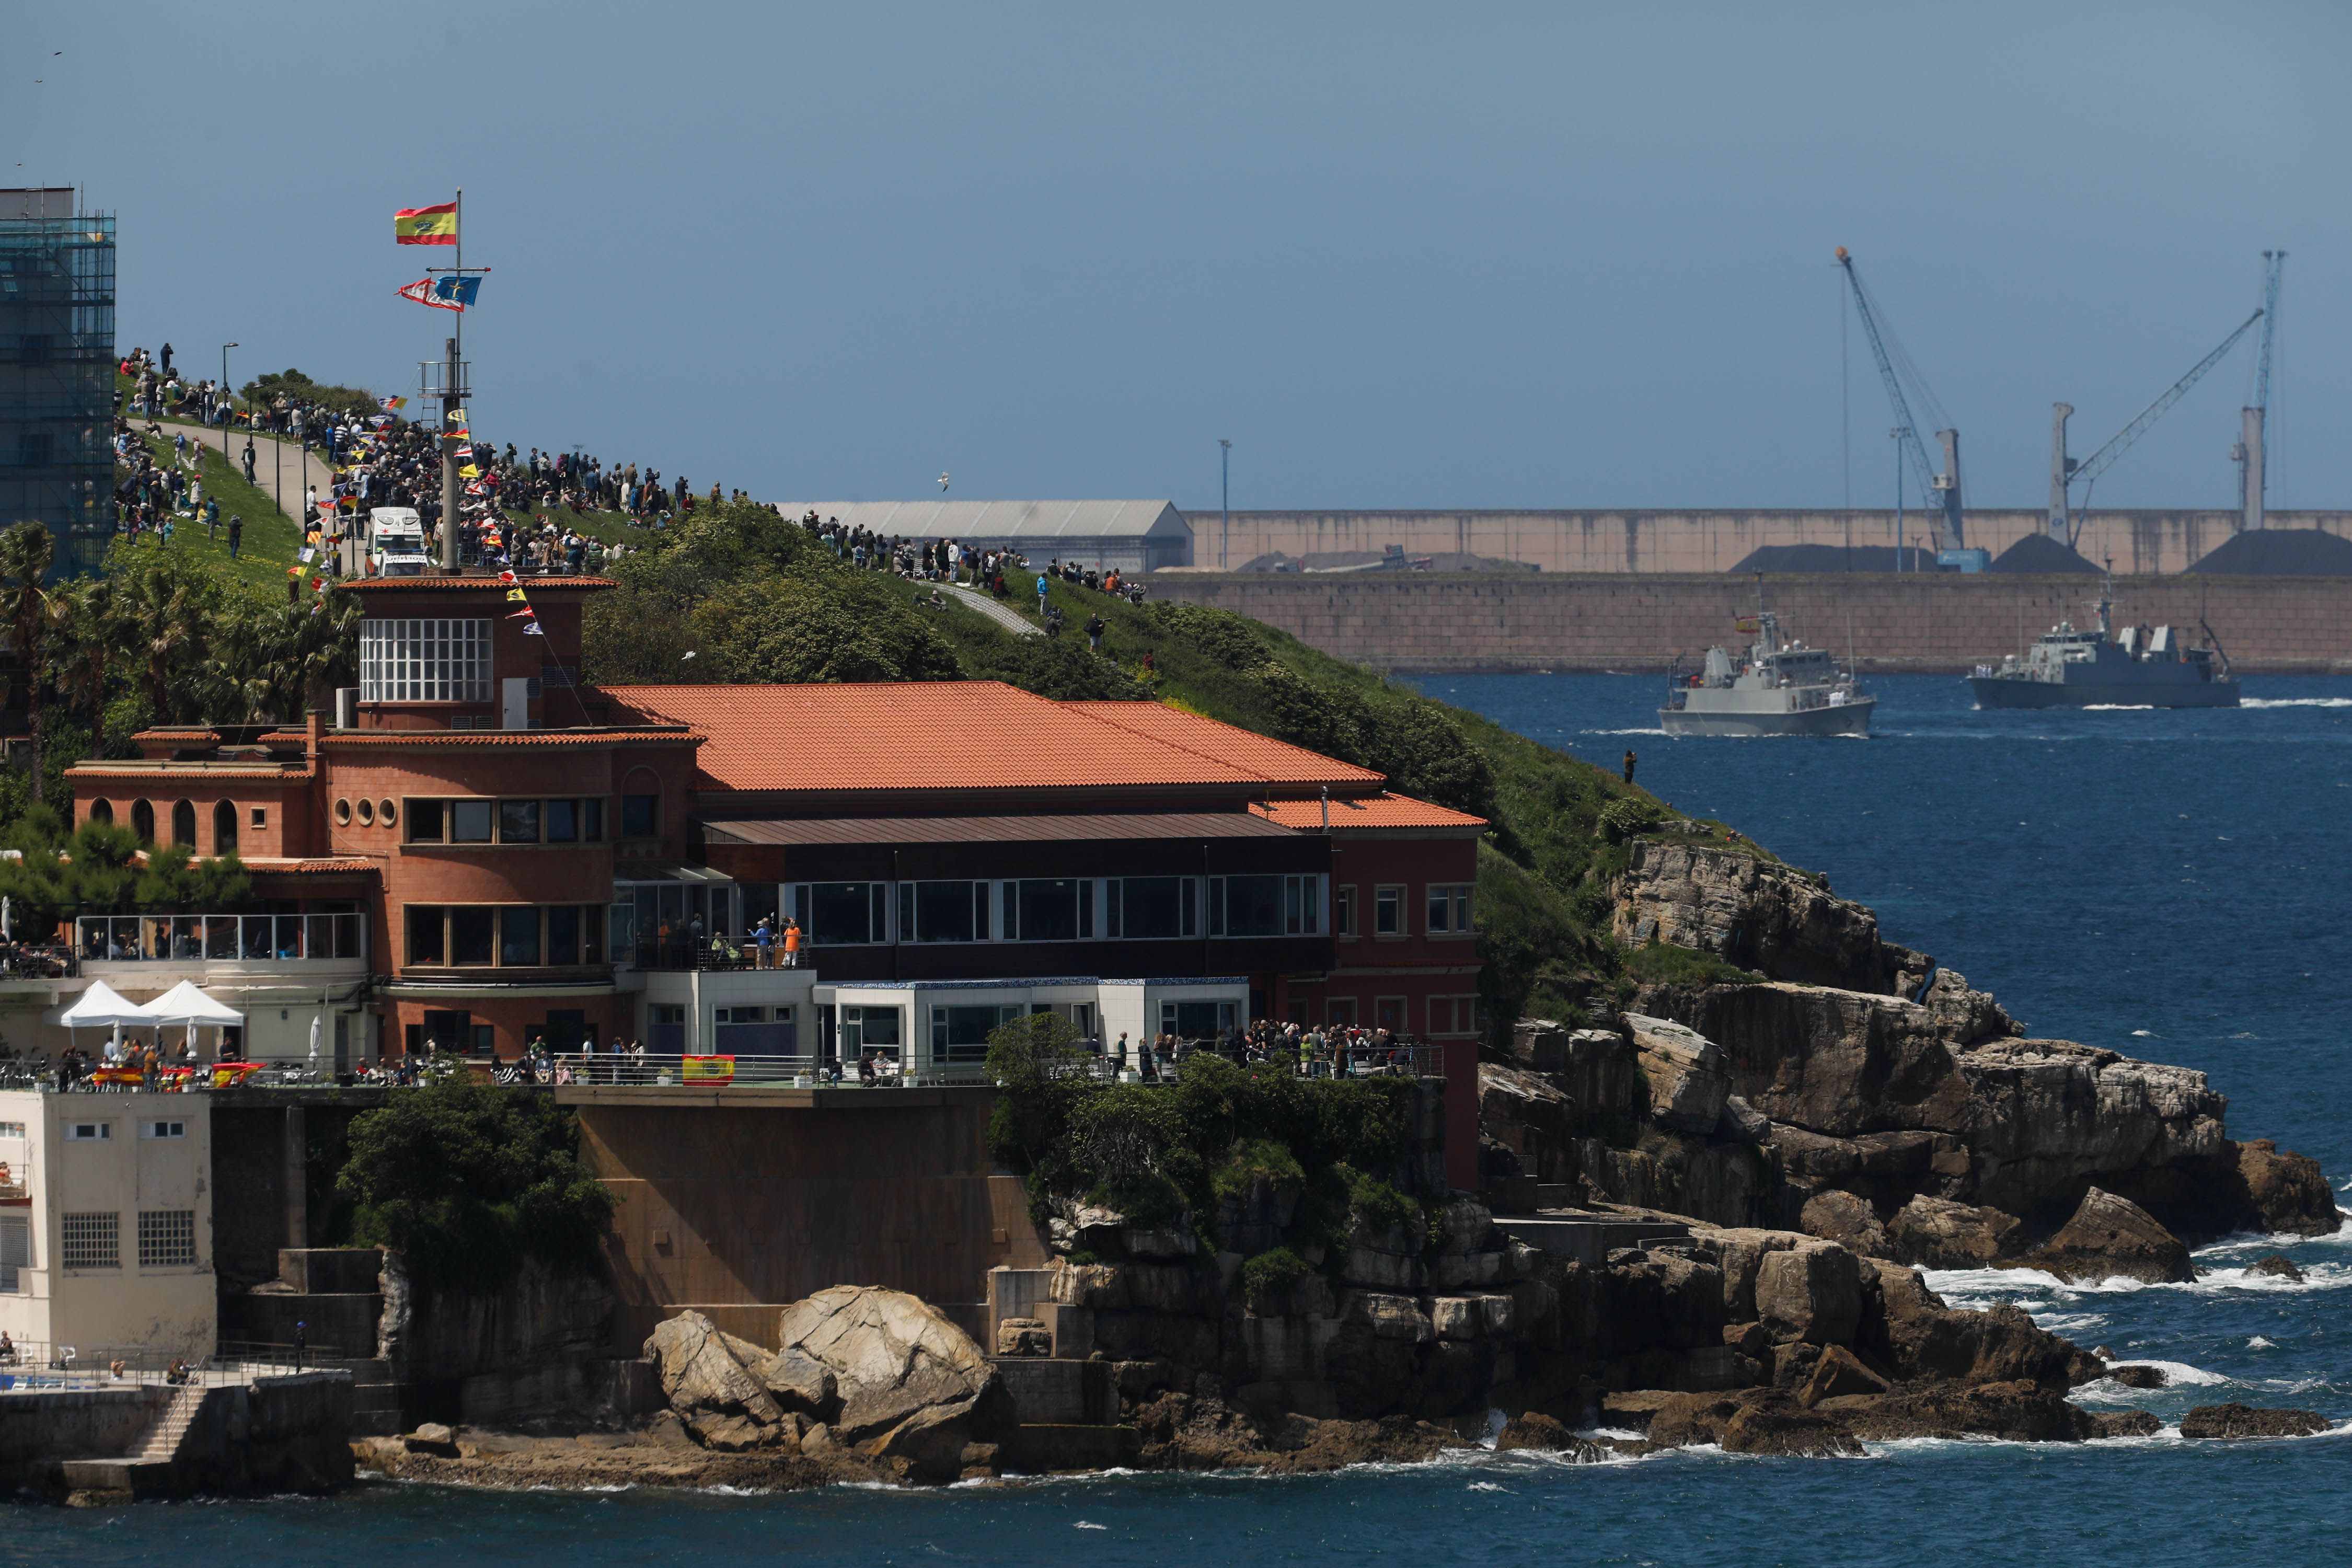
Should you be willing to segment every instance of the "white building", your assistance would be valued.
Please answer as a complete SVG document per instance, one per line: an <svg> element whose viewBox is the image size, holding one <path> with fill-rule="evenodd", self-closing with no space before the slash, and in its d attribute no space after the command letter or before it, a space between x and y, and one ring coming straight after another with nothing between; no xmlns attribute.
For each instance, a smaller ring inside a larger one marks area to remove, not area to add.
<svg viewBox="0 0 2352 1568"><path fill-rule="evenodd" d="M212 1233L210 1108L206 1095L135 1092L57 1093L0 1090L0 1153L8 1179L0 1188L0 1324L27 1359L51 1346L73 1345L83 1363L98 1361L112 1347L137 1347L197 1358L214 1352L217 1324Z"/></svg>
<svg viewBox="0 0 2352 1568"><path fill-rule="evenodd" d="M952 500L941 498L906 501L793 501L775 503L782 515L798 521L813 510L824 521L866 531L884 539L901 538L921 544L945 539L979 549L1014 549L1041 569L1055 558L1086 567L1130 573L1192 564L1192 526L1167 500Z"/></svg>

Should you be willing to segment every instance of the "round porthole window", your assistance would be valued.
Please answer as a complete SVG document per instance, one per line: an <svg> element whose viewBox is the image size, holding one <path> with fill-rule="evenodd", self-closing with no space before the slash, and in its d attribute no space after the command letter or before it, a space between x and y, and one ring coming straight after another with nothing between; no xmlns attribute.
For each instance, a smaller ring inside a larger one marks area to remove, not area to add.
<svg viewBox="0 0 2352 1568"><path fill-rule="evenodd" d="M334 811L335 819L339 825L349 825L352 819L352 812L351 803L346 799L340 799L335 803Z"/></svg>
<svg viewBox="0 0 2352 1568"><path fill-rule="evenodd" d="M381 822L387 826L393 826L396 820L395 803L390 799L383 799L378 808Z"/></svg>
<svg viewBox="0 0 2352 1568"><path fill-rule="evenodd" d="M373 822L374 813L371 803L363 799L358 803L357 810L359 820L363 826Z"/></svg>

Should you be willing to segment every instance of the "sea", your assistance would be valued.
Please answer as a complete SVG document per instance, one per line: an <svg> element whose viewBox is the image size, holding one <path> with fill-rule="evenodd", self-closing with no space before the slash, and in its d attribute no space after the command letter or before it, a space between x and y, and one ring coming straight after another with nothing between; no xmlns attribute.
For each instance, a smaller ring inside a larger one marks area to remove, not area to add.
<svg viewBox="0 0 2352 1568"><path fill-rule="evenodd" d="M1942 1273L1930 1280L1956 1306L2016 1301L2054 1331L2168 1370L2171 1387L2134 1392L2104 1382L2077 1392L2085 1405L2154 1410L2168 1428L2147 1439L2082 1445L1897 1441L1839 1461L1754 1458L1698 1450L1591 1465L1482 1450L1434 1464L1286 1479L1120 1474L917 1491L847 1487L804 1494L506 1493L374 1481L337 1496L150 1504L87 1512L26 1503L0 1515L0 1561L89 1563L679 1564L783 1559L814 1564L1109 1564L1215 1568L1239 1563L2007 1564L2344 1563L2352 1553L2352 1231L2323 1238L2239 1237L2200 1250L2192 1285L2071 1287L2030 1272ZM1870 739L1669 740L1656 727L1656 676L1427 677L1420 689L1613 771L1633 750L1639 781L1684 812L1723 819L1880 912L1884 931L1990 989L2030 1030L2203 1070L2229 1099L2229 1130L2314 1155L2341 1191L2352 1182L2352 679L2250 677L2238 711L1977 712L1957 678L1885 678ZM2189 1406L2233 1400L2322 1411L2334 1428L2294 1441L2187 1443L2173 1429ZM2278 1251L2307 1272L2302 1284L2246 1274L2245 1265Z"/></svg>

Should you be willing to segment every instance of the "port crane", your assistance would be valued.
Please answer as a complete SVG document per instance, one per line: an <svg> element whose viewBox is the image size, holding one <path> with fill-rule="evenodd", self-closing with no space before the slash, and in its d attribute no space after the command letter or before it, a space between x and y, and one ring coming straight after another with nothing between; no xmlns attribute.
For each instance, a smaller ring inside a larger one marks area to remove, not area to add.
<svg viewBox="0 0 2352 1568"><path fill-rule="evenodd" d="M2240 531L2265 527L2265 438L2275 327L2284 250L2263 252L2264 267L2263 310L2264 325L2259 347L2252 402L2242 409L2242 435L2230 454L2240 469Z"/></svg>
<svg viewBox="0 0 2352 1568"><path fill-rule="evenodd" d="M2091 456L2079 461L2067 457L2067 422L2074 407L2062 401L2053 405L2053 426L2048 535L2071 549L2075 546L2095 481L2237 344L2257 321L2267 320L2267 310L2258 309L2211 351ZM2245 410L2258 451L2260 437L2259 408ZM2072 486L2079 482L2084 486L2084 502L2079 509L2071 503ZM2240 458L2242 471L2244 447L2232 454ZM2260 458L2253 459L2258 476Z"/></svg>
<svg viewBox="0 0 2352 1568"><path fill-rule="evenodd" d="M1939 554L1965 550L1958 452L1958 433L1944 416L1926 382L1897 341L1890 353L1891 329L1882 329L1880 311L1863 284L1848 249L1840 246L1835 252L1897 422L1898 438L1911 460L1924 492L1937 500L1942 519L1934 542ZM1927 408L1945 426L1936 431L1943 450L1945 468L1937 472L1917 433L1921 426L1913 416L1895 362L1898 358Z"/></svg>

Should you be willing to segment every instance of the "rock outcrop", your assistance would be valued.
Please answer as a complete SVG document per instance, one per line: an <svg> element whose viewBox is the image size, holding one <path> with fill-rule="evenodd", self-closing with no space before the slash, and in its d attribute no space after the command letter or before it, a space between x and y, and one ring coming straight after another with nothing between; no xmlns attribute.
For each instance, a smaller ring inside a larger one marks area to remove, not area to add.
<svg viewBox="0 0 2352 1568"><path fill-rule="evenodd" d="M2073 1217L2043 1246L2022 1261L2070 1281L2095 1281L2112 1277L2135 1278L2149 1283L2186 1282L2195 1278L2187 1247L2138 1205L2095 1186L2088 1190Z"/></svg>
<svg viewBox="0 0 2352 1568"><path fill-rule="evenodd" d="M1638 838L1632 844L1629 868L1619 884L1613 924L1618 940L1631 943L1656 940L1718 956L1735 964L1810 984L1868 990L1884 989L1891 978L1874 913L1860 905L1832 897L1822 880L1789 867L1729 849L1667 839Z"/></svg>
<svg viewBox="0 0 2352 1568"><path fill-rule="evenodd" d="M2299 1409L2252 1407L2236 1403L2192 1408L2181 1420L2180 1434L2184 1439L2227 1439L2304 1436L2328 1430L2329 1421L2318 1413Z"/></svg>

